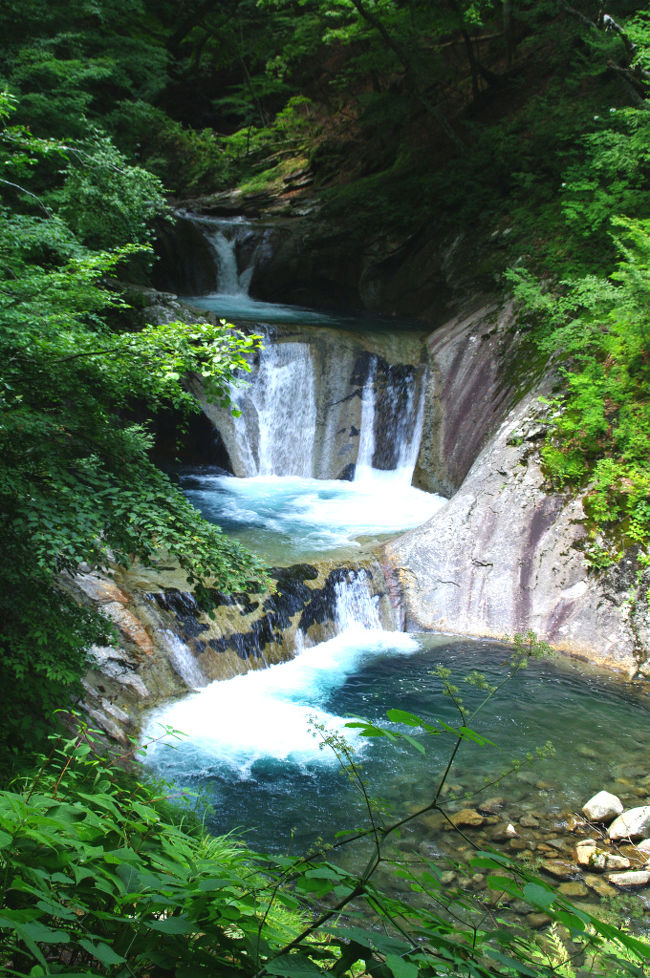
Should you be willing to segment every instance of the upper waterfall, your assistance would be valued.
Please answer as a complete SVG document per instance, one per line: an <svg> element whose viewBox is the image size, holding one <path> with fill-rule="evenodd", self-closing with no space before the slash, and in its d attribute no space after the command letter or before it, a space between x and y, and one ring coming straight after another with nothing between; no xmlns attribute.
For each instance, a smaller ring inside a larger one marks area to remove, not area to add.
<svg viewBox="0 0 650 978"><path fill-rule="evenodd" d="M216 290L218 294L233 296L248 296L254 267L255 258L258 242L250 225L241 218L222 219L202 218L196 222L209 244L215 258L216 270Z"/></svg>

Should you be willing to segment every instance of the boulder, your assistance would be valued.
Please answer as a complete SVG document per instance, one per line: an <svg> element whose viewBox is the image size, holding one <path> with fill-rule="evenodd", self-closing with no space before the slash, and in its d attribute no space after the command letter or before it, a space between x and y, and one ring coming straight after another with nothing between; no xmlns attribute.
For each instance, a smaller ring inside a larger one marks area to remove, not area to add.
<svg viewBox="0 0 650 978"><path fill-rule="evenodd" d="M610 826L608 832L609 838L613 840L624 839L643 839L647 837L650 832L650 805L630 809L618 816Z"/></svg>
<svg viewBox="0 0 650 978"><path fill-rule="evenodd" d="M609 823L617 816L623 813L624 807L621 801L617 796L606 791L602 790L595 795L586 802L582 809L583 813L589 821Z"/></svg>

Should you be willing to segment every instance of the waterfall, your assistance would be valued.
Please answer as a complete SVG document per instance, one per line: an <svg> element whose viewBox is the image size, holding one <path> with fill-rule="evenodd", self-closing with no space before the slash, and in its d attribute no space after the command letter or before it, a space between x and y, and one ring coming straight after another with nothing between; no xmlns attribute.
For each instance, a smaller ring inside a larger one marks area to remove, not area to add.
<svg viewBox="0 0 650 978"><path fill-rule="evenodd" d="M207 240L214 255L217 268L217 292L222 295L237 296L248 296L254 268L257 245L256 239L249 225L240 218L227 220L202 218L196 222ZM243 245L249 245L246 250Z"/></svg>
<svg viewBox="0 0 650 978"><path fill-rule="evenodd" d="M360 352L355 334L300 327L298 340L293 332L286 338L274 328L263 329L263 345L243 386L232 388L231 397L240 415L234 420L228 410L213 404L204 404L204 409L220 433L235 475L242 477L273 476L326 479L350 479L363 484L389 477L410 486L419 451L424 411L425 370L410 363L391 364L375 353Z"/></svg>
<svg viewBox="0 0 650 978"><path fill-rule="evenodd" d="M288 475L310 478L314 473L314 451L317 416L315 381L309 344L291 343L271 344L267 339L259 360L259 367L246 388L233 390L233 399L241 415L239 428L241 476Z"/></svg>
<svg viewBox="0 0 650 978"><path fill-rule="evenodd" d="M355 481L363 481L377 477L377 469L392 473L395 479L410 485L418 456L423 426L425 382L424 372L402 365L386 365L379 375L377 356L372 356L361 398L361 419Z"/></svg>
<svg viewBox="0 0 650 978"><path fill-rule="evenodd" d="M349 570L344 580L337 581L335 588L335 596L334 619L338 632L354 627L361 627L365 629L383 629L379 608L380 596L372 593L370 585L371 578L365 569Z"/></svg>
<svg viewBox="0 0 650 978"><path fill-rule="evenodd" d="M361 402L361 418L357 459L355 473L355 481L367 477L372 465L375 449L375 407L376 393L375 389L377 368L377 357L372 357L370 364L367 377L363 388Z"/></svg>
<svg viewBox="0 0 650 978"><path fill-rule="evenodd" d="M404 481L411 482L419 452L423 426L425 397L425 376L420 377L419 390L415 375L410 374L398 395L399 387L395 391L396 403L394 407L396 435L396 442L398 453L396 468Z"/></svg>
<svg viewBox="0 0 650 978"><path fill-rule="evenodd" d="M207 680L196 659L187 645L172 629L165 629L161 632L160 637L168 652L170 661L174 669L190 689L199 689L207 684Z"/></svg>

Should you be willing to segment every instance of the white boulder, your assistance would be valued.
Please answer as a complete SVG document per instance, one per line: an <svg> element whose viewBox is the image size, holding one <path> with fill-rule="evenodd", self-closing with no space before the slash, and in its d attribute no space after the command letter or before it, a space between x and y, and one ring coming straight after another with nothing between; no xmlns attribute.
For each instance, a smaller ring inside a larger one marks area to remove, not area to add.
<svg viewBox="0 0 650 978"><path fill-rule="evenodd" d="M608 832L609 838L613 840L626 839L645 839L650 833L650 805L646 805L631 809L618 816L610 826Z"/></svg>
<svg viewBox="0 0 650 978"><path fill-rule="evenodd" d="M615 795L609 792L602 790L595 795L583 806L582 811L589 821L598 822L609 822L617 816L623 813L624 807L620 799Z"/></svg>

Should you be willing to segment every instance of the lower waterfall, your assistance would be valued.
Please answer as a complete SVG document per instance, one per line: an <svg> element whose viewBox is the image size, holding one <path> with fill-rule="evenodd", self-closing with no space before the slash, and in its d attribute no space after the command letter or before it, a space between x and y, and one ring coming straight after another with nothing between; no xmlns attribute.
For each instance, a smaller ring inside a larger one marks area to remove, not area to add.
<svg viewBox="0 0 650 978"><path fill-rule="evenodd" d="M314 732L316 725L342 733L346 720L328 708L328 701L359 669L373 660L416 652L419 647L414 637L382 628L377 597L372 592L367 571L350 570L334 583L334 606L331 613L332 630L339 632L334 637L311 647L306 647L302 633L297 636L295 657L290 660L226 680L216 681L203 689L162 707L151 715L143 732L143 740L156 740L162 726L184 731L189 740L181 749L184 774L193 769L206 770L214 765L240 780L252 777L255 764L265 760L334 764L335 756L322 752ZM149 762L166 775L176 775L177 752L166 751L164 741L154 745L147 755ZM349 733L352 742L358 738Z"/></svg>

